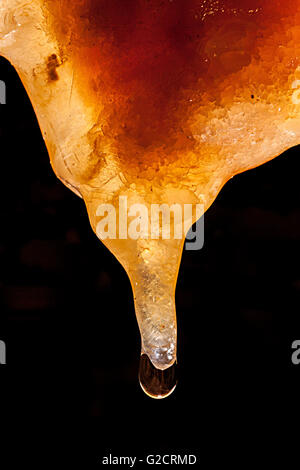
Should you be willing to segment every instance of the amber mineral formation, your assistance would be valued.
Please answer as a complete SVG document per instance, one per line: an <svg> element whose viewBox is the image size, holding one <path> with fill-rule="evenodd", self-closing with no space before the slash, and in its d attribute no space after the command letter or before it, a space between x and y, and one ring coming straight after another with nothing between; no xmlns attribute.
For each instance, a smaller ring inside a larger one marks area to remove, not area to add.
<svg viewBox="0 0 300 470"><path fill-rule="evenodd" d="M168 369L176 360L176 321L174 293L184 240L171 235L169 239L142 236L138 238L120 236L123 213L120 208L120 201L129 208L136 204L142 205L151 212L152 204L179 204L203 204L206 211L226 181L234 175L268 161L300 141L300 0L30 0L0 0L0 53L14 65L32 101L49 153L53 168L59 179L85 201L93 230L124 266L131 280L142 341L142 350L159 370ZM118 224L116 238L106 238L99 222L109 203L115 208ZM188 225L195 221L199 214L190 218ZM169 226L174 229L174 220L170 218Z"/></svg>

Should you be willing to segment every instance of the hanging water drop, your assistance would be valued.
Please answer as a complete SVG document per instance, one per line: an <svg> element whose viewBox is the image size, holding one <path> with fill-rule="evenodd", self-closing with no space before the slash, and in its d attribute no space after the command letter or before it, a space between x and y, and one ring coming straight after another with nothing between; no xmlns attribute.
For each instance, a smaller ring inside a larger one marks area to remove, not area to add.
<svg viewBox="0 0 300 470"><path fill-rule="evenodd" d="M170 367L164 370L158 369L154 366L146 354L142 354L140 359L139 376L139 380L141 387L145 394L152 398L157 399L162 399L167 397L171 395L175 389L177 384L177 363L175 363Z"/></svg>

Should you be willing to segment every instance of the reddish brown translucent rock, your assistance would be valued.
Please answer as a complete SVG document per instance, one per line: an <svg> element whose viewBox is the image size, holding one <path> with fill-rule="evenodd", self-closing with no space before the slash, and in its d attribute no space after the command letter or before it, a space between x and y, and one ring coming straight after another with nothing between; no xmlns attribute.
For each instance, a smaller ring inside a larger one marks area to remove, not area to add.
<svg viewBox="0 0 300 470"><path fill-rule="evenodd" d="M119 196L128 198L128 204L143 203L148 209L152 203L203 204L206 211L226 181L235 174L264 163L300 141L300 0L112 0L40 1L2 0L0 8L0 52L11 61L16 68L33 103L47 146L54 171L65 184L85 200L92 227L99 237L97 210L100 204L109 203L118 207ZM103 240L127 270L133 286L137 314L142 336L142 347L157 368L165 369L176 360L176 326L174 294L183 241L172 238L168 240L132 239Z"/></svg>

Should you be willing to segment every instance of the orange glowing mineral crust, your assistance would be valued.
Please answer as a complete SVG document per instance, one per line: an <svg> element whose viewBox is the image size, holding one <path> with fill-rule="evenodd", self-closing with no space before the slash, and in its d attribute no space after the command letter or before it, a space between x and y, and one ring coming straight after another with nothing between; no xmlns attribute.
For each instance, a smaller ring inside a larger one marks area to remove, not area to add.
<svg viewBox="0 0 300 470"><path fill-rule="evenodd" d="M54 171L63 183L84 199L93 230L124 266L131 280L142 341L142 362L141 383L151 396L166 397L174 387L175 379L172 369L176 361L176 333L175 288L184 239L175 237L175 219L169 218L170 238L156 237L142 231L139 238L124 236L123 224L124 204L129 209L138 204L146 208L150 215L153 205L203 205L202 213L193 213L184 228L184 233L212 203L227 180L236 174L264 163L300 142L300 0L33 0L26 2L19 0L0 0L0 53L14 65L32 101L47 146ZM116 209L116 237L108 238L101 223L102 208L109 205Z"/></svg>

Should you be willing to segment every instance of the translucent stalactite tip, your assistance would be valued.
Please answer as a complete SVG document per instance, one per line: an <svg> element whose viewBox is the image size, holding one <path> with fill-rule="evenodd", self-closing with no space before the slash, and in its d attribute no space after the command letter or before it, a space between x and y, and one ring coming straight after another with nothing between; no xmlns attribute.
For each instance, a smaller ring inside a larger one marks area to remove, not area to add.
<svg viewBox="0 0 300 470"><path fill-rule="evenodd" d="M167 397L171 395L175 389L177 384L177 364L175 363L167 369L163 370L155 368L150 360L146 354L142 354L140 360L139 375L139 379L141 387L145 394L152 398L157 399L162 399Z"/></svg>

